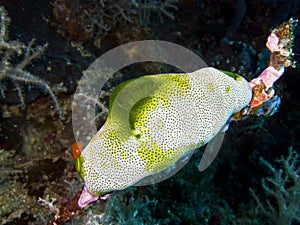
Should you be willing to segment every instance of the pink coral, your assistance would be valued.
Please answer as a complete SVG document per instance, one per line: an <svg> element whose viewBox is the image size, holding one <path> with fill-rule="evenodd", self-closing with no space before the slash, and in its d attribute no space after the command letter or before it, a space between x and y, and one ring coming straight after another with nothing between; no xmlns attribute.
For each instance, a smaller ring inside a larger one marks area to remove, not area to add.
<svg viewBox="0 0 300 225"><path fill-rule="evenodd" d="M279 38L275 35L277 34L271 33L268 38L266 45L268 49L272 52L276 50L277 48L278 42L279 44Z"/></svg>

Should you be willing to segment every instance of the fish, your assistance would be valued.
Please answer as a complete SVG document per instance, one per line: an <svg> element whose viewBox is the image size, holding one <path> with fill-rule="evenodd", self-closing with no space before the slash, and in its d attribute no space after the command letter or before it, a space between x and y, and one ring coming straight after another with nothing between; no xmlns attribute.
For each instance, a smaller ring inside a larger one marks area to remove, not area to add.
<svg viewBox="0 0 300 225"><path fill-rule="evenodd" d="M143 76L123 82L114 89L110 96L108 117L104 124L76 159L76 169L85 184L85 189L94 196L104 196L109 193L127 188L136 185L148 185L162 181L173 175L187 163L195 150L211 141L216 140L206 148L199 166L200 171L205 170L215 158L220 147L231 116L249 105L252 98L252 90L247 80L239 75L209 67L205 67L190 73L173 73L150 75Z"/></svg>

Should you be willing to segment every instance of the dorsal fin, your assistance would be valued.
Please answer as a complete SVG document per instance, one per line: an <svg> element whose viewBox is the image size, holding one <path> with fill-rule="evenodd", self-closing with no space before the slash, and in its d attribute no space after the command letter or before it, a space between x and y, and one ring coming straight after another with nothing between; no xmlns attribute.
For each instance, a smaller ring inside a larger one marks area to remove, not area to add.
<svg viewBox="0 0 300 225"><path fill-rule="evenodd" d="M129 120L130 113L135 104L144 98L154 95L155 91L161 86L162 82L163 81L154 75L150 76L146 76L135 79L129 80L117 86L113 91L110 98L109 105L109 109L108 120L114 121L115 128L120 132L126 132L126 133L130 131L130 127Z"/></svg>

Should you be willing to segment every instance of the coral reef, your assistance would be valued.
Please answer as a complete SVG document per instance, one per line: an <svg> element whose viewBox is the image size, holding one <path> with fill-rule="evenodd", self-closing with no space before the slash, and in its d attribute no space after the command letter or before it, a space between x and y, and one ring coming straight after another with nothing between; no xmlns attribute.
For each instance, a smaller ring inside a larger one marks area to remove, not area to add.
<svg viewBox="0 0 300 225"><path fill-rule="evenodd" d="M21 81L14 82L8 78L1 80L1 88L7 98L0 105L1 110L0 121L0 223L4 225L21 224L37 225L52 224L66 225L73 224L143 224L182 225L187 224L220 225L224 224L239 225L275 224L273 220L265 216L249 189L254 190L262 207L269 212L273 211L264 199L268 200L275 211L276 219L280 218L278 209L277 199L267 194L261 184L263 178L266 187L273 191L278 191L268 179L274 180L273 173L266 164L259 164L259 158L263 158L284 178L287 174L282 163L276 163L276 159L286 155L286 148L293 146L293 155L299 154L300 141L299 69L287 69L285 75L275 85L276 92L281 97L282 103L278 111L274 116L265 118L255 118L232 124L226 135L219 155L208 170L199 173L197 168L203 149L196 151L189 164L173 177L159 184L142 187L133 187L117 193L105 202L101 200L82 210L77 209L77 201L83 185L75 171L75 167L70 148L74 140L71 122L71 108L72 96L83 71L101 54L120 44L138 40L155 39L170 41L189 48L202 57L208 64L221 69L240 73L250 80L260 74L262 69L267 67L270 55L265 46L266 39L272 28L280 24L290 17L299 18L299 1L257 0L246 1L246 13L242 12L238 16L243 20L235 20L237 0L200 0L157 1L129 0L127 5L122 1L90 0L86 1L54 0L36 1L25 0L21 1L1 1L13 22L9 25L10 39L8 39L8 17L2 14L1 23L6 35L4 39L14 50L0 49L1 62L6 54L11 54L7 61L13 70L18 64L25 65L22 70L46 82L51 89L65 114L66 119L63 123L55 119L56 111L51 96L43 85L28 83ZM138 65L132 65L121 70L100 94L99 99L85 99L85 103L89 101L96 101L98 112L97 126L101 126L105 118L109 93L116 86L125 80L142 75L177 71L166 66L142 63ZM169 3L173 6L165 8L171 17L159 10L144 11L137 7L152 2L159 4ZM107 31L102 29L97 23L101 18L96 17L105 11L115 13L116 17L109 21L105 14L104 21L107 25L117 22ZM17 105L22 101L15 90L16 102L8 94L16 88L15 83L19 85L27 109L23 110ZM299 61L299 36L300 25L295 29L294 50L294 58ZM230 26L236 24L232 33L228 45L221 45L222 39L226 37ZM55 85L62 83L67 89L67 93L57 95ZM284 190L288 190L295 184L289 179ZM84 57L76 50L81 47L82 53L90 53L90 57ZM30 60L22 64L27 51ZM122 12L133 21L124 20ZM94 11L103 4L102 12ZM292 220L293 225L300 224L296 220ZM116 2L120 8L112 7ZM159 13L165 22L161 23ZM48 43L46 50L42 43ZM20 47L23 52L14 51ZM35 38L35 42L31 43L30 38ZM43 90L46 95L40 95ZM78 123L84 123L83 119Z"/></svg>
<svg viewBox="0 0 300 225"><path fill-rule="evenodd" d="M272 224L281 225L288 225L295 224L300 222L300 158L298 153L290 147L288 151L288 155L285 159L283 156L277 161L278 166L274 166L269 162L261 158L261 162L267 167L270 172L272 176L262 180L262 187L265 195L263 198L264 200L260 197L251 189L250 190L256 201L258 205L257 210L258 215L266 217L272 221Z"/></svg>

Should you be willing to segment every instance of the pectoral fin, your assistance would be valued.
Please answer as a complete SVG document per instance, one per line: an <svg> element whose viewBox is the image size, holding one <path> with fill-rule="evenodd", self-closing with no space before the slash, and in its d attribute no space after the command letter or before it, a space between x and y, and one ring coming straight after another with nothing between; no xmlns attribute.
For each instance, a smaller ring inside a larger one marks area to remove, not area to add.
<svg viewBox="0 0 300 225"><path fill-rule="evenodd" d="M213 161L218 153L222 145L225 134L225 130L223 128L207 145L204 152L199 165L199 170L200 172L205 170Z"/></svg>
<svg viewBox="0 0 300 225"><path fill-rule="evenodd" d="M167 179L172 176L176 173L185 165L186 165L192 156L194 152L194 150L191 150L183 155L183 156L172 165L166 169L152 175L146 177L141 180L134 185L135 186L139 186L150 185L156 183L158 183Z"/></svg>

